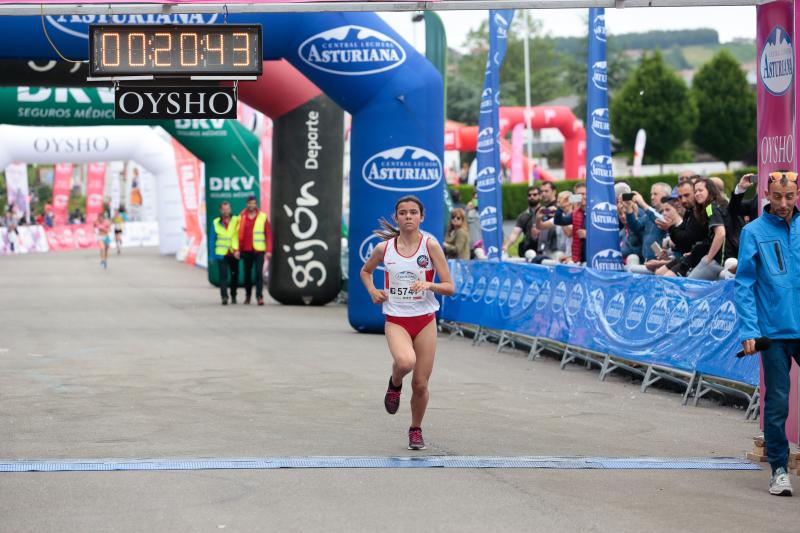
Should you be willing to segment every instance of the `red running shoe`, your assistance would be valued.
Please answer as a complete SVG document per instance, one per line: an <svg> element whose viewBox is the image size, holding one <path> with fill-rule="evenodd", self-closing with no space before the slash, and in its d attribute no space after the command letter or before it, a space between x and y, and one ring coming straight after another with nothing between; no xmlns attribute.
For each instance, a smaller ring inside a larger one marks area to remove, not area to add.
<svg viewBox="0 0 800 533"><path fill-rule="evenodd" d="M408 450L425 450L426 446L423 439L422 432L421 428L417 427L410 427L408 432L409 436Z"/></svg>
<svg viewBox="0 0 800 533"><path fill-rule="evenodd" d="M402 384L400 388L395 389L392 383L392 379L390 375L389 381L389 385L386 392L384 400L384 404L386 411L390 414L395 414L398 410L400 402Z"/></svg>

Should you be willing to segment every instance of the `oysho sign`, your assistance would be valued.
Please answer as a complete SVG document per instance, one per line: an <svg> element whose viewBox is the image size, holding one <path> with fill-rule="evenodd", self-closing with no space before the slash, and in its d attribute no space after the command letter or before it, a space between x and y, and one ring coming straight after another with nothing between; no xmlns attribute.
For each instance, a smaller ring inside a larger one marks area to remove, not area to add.
<svg viewBox="0 0 800 533"><path fill-rule="evenodd" d="M768 92L776 96L784 95L792 85L794 66L794 55L791 37L781 26L775 26L765 41L759 61L759 73L764 86Z"/></svg>
<svg viewBox="0 0 800 533"><path fill-rule="evenodd" d="M119 87L115 92L115 119L180 119L203 118L223 119L227 118L236 119L237 103L236 89L232 87Z"/></svg>
<svg viewBox="0 0 800 533"><path fill-rule="evenodd" d="M102 152L107 151L110 145L109 139L105 137L37 137L33 142L33 147L36 152L43 153L62 153L66 154L77 153Z"/></svg>
<svg viewBox="0 0 800 533"><path fill-rule="evenodd" d="M396 40L376 30L354 25L345 25L319 33L305 40L298 48L298 54L302 61L316 69L333 74L354 76L375 74L393 69L404 63L407 57L406 51Z"/></svg>

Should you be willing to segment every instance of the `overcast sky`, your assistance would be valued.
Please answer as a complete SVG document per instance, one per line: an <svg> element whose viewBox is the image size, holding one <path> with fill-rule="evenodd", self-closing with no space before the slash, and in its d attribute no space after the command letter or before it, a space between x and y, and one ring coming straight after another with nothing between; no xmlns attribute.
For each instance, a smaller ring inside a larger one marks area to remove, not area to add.
<svg viewBox="0 0 800 533"><path fill-rule="evenodd" d="M723 43L738 37L756 38L756 7L743 7L646 8L606 9L606 23L608 32L615 34L653 30L703 28L712 28L717 30ZM585 21L588 9L556 10L552 9L531 10L530 18L542 21L546 32L554 36L578 36L586 32ZM453 48L461 49L469 29L477 27L488 16L486 11L439 11L447 32L448 45ZM380 13L394 28L410 42L414 42L414 32L417 25L416 47L424 47L424 31L421 24L412 24L411 13ZM518 9L516 16L521 16Z"/></svg>

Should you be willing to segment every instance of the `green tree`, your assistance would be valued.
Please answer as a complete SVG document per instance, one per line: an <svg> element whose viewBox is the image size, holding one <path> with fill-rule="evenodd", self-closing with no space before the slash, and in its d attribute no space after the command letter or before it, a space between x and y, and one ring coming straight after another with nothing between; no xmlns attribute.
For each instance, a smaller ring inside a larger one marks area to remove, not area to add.
<svg viewBox="0 0 800 533"><path fill-rule="evenodd" d="M448 79L447 90L447 108L446 115L448 119L472 125L478 124L481 89L481 87L471 82L460 76L454 76Z"/></svg>
<svg viewBox="0 0 800 533"><path fill-rule="evenodd" d="M479 109L479 100L483 85L489 44L488 22L484 21L479 27L470 30L464 45L470 52L457 57L452 53L453 62L448 70L447 91L448 118L476 125ZM570 57L556 49L554 39L542 32L541 22L532 20L530 27L531 98L532 106L573 92L573 88L569 86L564 66ZM521 16L514 21L509 32L506 55L501 72L501 104L516 106L525 104L523 23Z"/></svg>
<svg viewBox="0 0 800 533"><path fill-rule="evenodd" d="M737 60L729 51L722 49L709 62L704 65L694 77L692 91L699 113L699 123L693 134L693 141L699 147L725 162L726 166L731 161L741 157L755 148L754 142L756 137L756 96L750 88Z"/></svg>
<svg viewBox="0 0 800 533"><path fill-rule="evenodd" d="M573 110L578 118L586 118L587 90L587 70L588 38L584 37L582 41L583 45L581 52L566 59L566 83L579 98L579 103ZM607 82L609 94L609 101L613 100L614 95L624 84L633 69L633 62L615 42L609 38L607 44L606 54L607 58Z"/></svg>
<svg viewBox="0 0 800 533"><path fill-rule="evenodd" d="M646 152L662 164L667 161L671 153L679 147L689 138L697 123L698 117L697 107L685 83L666 65L659 51L643 57L640 64L633 72L613 100L611 107L611 124L612 132L626 148L633 148L637 131L643 127L647 133L647 145Z"/></svg>

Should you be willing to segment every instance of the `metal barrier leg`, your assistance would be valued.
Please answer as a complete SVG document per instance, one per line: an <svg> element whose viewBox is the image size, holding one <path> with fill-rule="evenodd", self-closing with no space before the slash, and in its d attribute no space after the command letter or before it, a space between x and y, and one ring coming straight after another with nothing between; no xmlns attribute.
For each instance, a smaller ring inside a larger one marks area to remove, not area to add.
<svg viewBox="0 0 800 533"><path fill-rule="evenodd" d="M536 338L534 338L533 342L529 351L528 358L529 361L533 361L535 359L539 356L538 348L539 340L537 336Z"/></svg>
<svg viewBox="0 0 800 533"><path fill-rule="evenodd" d="M604 359L599 376L599 381L604 381L608 374L609 374L615 370L619 367L612 359L611 354L606 354L606 356Z"/></svg>
<svg viewBox="0 0 800 533"><path fill-rule="evenodd" d="M560 369L563 370L565 366L576 359L575 355L572 354L569 349L569 345L565 345L564 350L562 354L562 359L560 365Z"/></svg>
<svg viewBox="0 0 800 533"><path fill-rule="evenodd" d="M510 345L516 347L515 341L511 335L507 331L503 331L500 338L498 342L497 353L501 352L503 347Z"/></svg>
<svg viewBox="0 0 800 533"><path fill-rule="evenodd" d="M649 365L646 372L645 376L644 376L640 390L642 393L646 393L647 389L653 384L657 382L660 378L654 370L652 365ZM655 378L651 378L654 376L655 374Z"/></svg>
<svg viewBox="0 0 800 533"><path fill-rule="evenodd" d="M760 392L757 388L752 395L746 411L745 418L747 420L751 418L751 415L753 420L756 420L760 413L760 406L759 402L760 398Z"/></svg>
<svg viewBox="0 0 800 533"><path fill-rule="evenodd" d="M699 374L693 404L694 407L696 407L700 398L709 392L712 389L708 388L704 389L702 384L704 383L702 374Z"/></svg>
<svg viewBox="0 0 800 533"><path fill-rule="evenodd" d="M473 346L479 346L483 341L484 340L483 335L483 327L479 326L477 331L476 332L472 342Z"/></svg>
<svg viewBox="0 0 800 533"><path fill-rule="evenodd" d="M451 327L451 332L448 338L451 340L457 336L459 336L463 338L465 337L463 329L459 324L453 323Z"/></svg>
<svg viewBox="0 0 800 533"><path fill-rule="evenodd" d="M682 405L687 405L688 401L693 389L697 375L696 371L692 373L692 374L688 385L682 399Z"/></svg>

